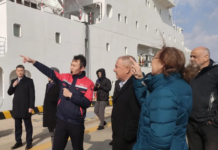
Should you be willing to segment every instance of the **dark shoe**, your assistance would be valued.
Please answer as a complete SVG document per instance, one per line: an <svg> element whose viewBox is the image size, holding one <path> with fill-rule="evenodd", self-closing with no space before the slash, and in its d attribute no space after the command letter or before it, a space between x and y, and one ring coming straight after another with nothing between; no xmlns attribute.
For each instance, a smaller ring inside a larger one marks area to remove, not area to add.
<svg viewBox="0 0 218 150"><path fill-rule="evenodd" d="M104 126L100 126L96 129L99 130L105 129L104 128Z"/></svg>
<svg viewBox="0 0 218 150"><path fill-rule="evenodd" d="M113 139L109 144L109 145L113 145Z"/></svg>
<svg viewBox="0 0 218 150"><path fill-rule="evenodd" d="M28 150L32 148L33 147L32 144L30 144L26 146L25 150Z"/></svg>
<svg viewBox="0 0 218 150"><path fill-rule="evenodd" d="M104 126L107 125L107 124L104 120Z"/></svg>
<svg viewBox="0 0 218 150"><path fill-rule="evenodd" d="M16 149L23 146L23 144L21 143L17 143L12 147L10 148L13 149L11 150Z"/></svg>

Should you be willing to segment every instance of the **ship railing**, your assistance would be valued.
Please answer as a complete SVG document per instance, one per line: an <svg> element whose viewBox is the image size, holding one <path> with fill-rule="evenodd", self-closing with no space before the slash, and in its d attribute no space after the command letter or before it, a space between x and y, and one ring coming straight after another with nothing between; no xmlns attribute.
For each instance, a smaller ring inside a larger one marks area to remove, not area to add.
<svg viewBox="0 0 218 150"><path fill-rule="evenodd" d="M0 57L4 56L5 54L6 49L5 48L6 42L6 38L4 37L0 37Z"/></svg>

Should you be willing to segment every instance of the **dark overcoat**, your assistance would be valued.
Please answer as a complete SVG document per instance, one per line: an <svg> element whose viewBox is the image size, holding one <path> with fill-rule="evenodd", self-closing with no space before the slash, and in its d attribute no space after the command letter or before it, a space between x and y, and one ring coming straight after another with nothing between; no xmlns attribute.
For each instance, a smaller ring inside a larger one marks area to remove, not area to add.
<svg viewBox="0 0 218 150"><path fill-rule="evenodd" d="M15 118L26 118L31 117L32 113L29 113L29 108L30 108L34 109L35 105L35 92L33 80L25 76L20 80L20 81L16 87L13 87L13 83L17 80L19 79L17 78L13 79L11 82L11 84L8 90L8 94L11 95L15 94L14 95L13 100L12 117Z"/></svg>
<svg viewBox="0 0 218 150"><path fill-rule="evenodd" d="M136 98L133 87L133 81L132 76L123 86L119 91L117 91L118 87L118 81L116 82L114 95L113 100L112 121L113 141L113 150L132 150L132 148L136 141L137 135L138 124L140 115L140 106L137 99Z"/></svg>
<svg viewBox="0 0 218 150"><path fill-rule="evenodd" d="M43 127L46 127L55 128L56 124L56 118L57 106L59 97L60 89L60 85L56 83L48 90L47 91L47 87L46 85L46 89L44 101L43 120Z"/></svg>

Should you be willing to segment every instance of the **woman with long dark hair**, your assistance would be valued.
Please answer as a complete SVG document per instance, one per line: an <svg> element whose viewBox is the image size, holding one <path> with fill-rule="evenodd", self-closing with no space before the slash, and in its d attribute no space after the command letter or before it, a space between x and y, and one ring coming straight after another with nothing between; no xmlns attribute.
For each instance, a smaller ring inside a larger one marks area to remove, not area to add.
<svg viewBox="0 0 218 150"><path fill-rule="evenodd" d="M132 72L135 76L134 81L134 89L139 102L141 105L141 114L139 124L138 134L137 141L132 150L189 150L186 141L186 126L188 122L189 115L192 109L192 92L191 88L188 83L192 78L192 72L185 69L185 58L183 52L173 47L164 47L152 58L152 71L151 75L145 76L142 72L140 67L137 63L133 61Z"/></svg>

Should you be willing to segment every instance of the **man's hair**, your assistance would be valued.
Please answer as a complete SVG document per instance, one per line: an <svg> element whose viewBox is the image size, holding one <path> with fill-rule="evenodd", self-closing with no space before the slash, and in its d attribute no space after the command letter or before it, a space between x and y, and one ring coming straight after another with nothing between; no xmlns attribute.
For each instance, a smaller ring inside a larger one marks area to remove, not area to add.
<svg viewBox="0 0 218 150"><path fill-rule="evenodd" d="M129 55L124 55L126 56L122 56L117 59L121 59L126 66L130 66L133 65L132 61L129 59L131 58L136 62L135 58L133 56Z"/></svg>
<svg viewBox="0 0 218 150"><path fill-rule="evenodd" d="M25 67L22 65L18 65L16 68L16 69L21 68L25 70Z"/></svg>
<svg viewBox="0 0 218 150"><path fill-rule="evenodd" d="M205 51L208 55L210 58L210 50L209 49L205 47L204 49Z"/></svg>
<svg viewBox="0 0 218 150"><path fill-rule="evenodd" d="M86 65L86 58L82 55L81 54L79 55L74 56L73 60L77 60L75 61L80 60L80 67L84 67L85 69Z"/></svg>

